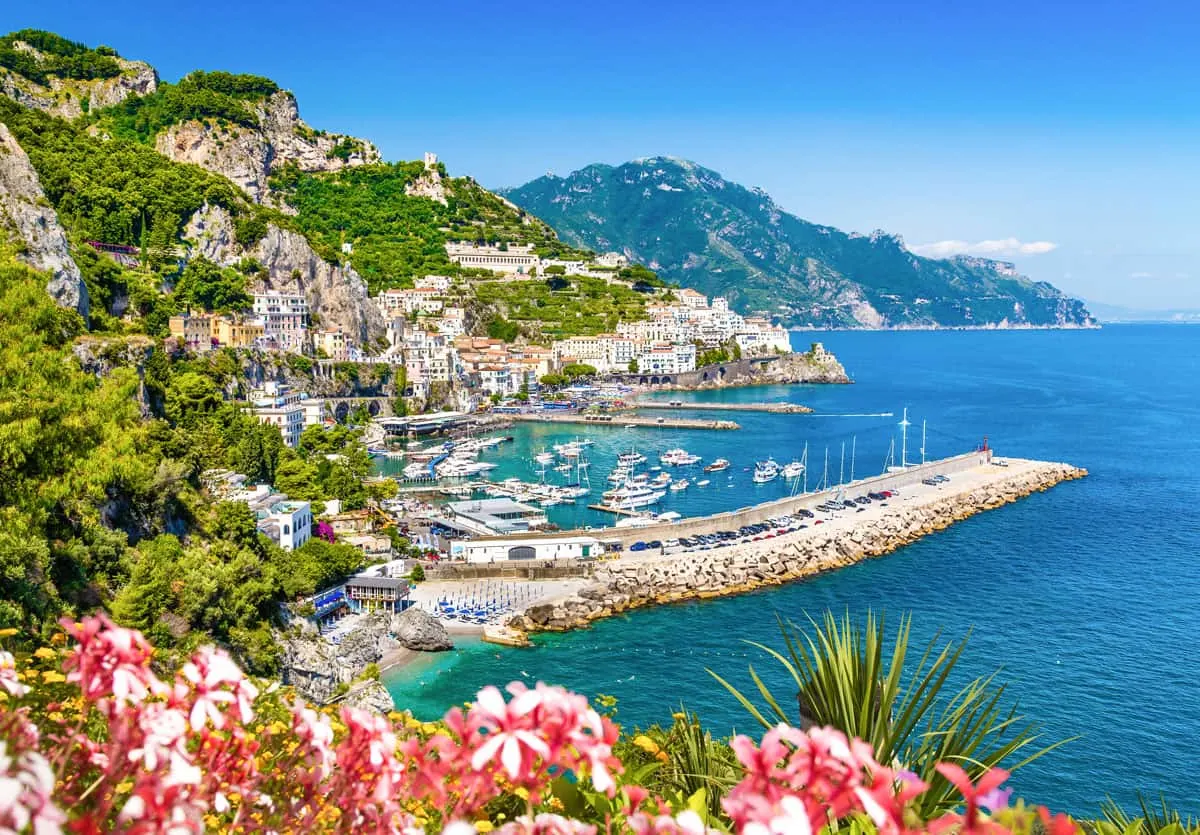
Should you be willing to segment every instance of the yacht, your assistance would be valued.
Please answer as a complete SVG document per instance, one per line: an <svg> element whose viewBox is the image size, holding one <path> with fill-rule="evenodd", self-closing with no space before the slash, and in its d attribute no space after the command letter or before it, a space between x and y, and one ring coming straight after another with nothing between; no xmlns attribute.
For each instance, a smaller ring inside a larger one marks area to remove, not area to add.
<svg viewBox="0 0 1200 835"><path fill-rule="evenodd" d="M649 482L651 486L659 489L664 488L671 484L672 478L669 474L662 472Z"/></svg>
<svg viewBox="0 0 1200 835"><path fill-rule="evenodd" d="M695 464L701 460L700 456L694 455L681 448L677 448L666 451L659 459L662 464L674 466L687 466Z"/></svg>
<svg viewBox="0 0 1200 835"><path fill-rule="evenodd" d="M803 474L805 467L801 462L795 460L783 467L780 474L787 479L793 479L798 478Z"/></svg>
<svg viewBox="0 0 1200 835"><path fill-rule="evenodd" d="M686 479L681 479L671 484L669 489L673 492L679 492L685 490L689 487L689 481Z"/></svg>
<svg viewBox="0 0 1200 835"><path fill-rule="evenodd" d="M765 461L761 461L756 463L753 479L754 483L766 483L772 481L778 477L779 473L779 468L776 462L769 458Z"/></svg>
<svg viewBox="0 0 1200 835"><path fill-rule="evenodd" d="M534 461L540 464L548 465L553 463L555 459L554 454L543 449L542 451L534 456Z"/></svg>
<svg viewBox="0 0 1200 835"><path fill-rule="evenodd" d="M632 449L629 453L622 453L618 455L618 464L624 466L631 467L646 461L646 457Z"/></svg>
<svg viewBox="0 0 1200 835"><path fill-rule="evenodd" d="M705 472L709 473L729 469L730 463L727 459L721 458L717 458L708 465L703 468Z"/></svg>
<svg viewBox="0 0 1200 835"><path fill-rule="evenodd" d="M610 506L619 509L629 509L647 506L659 502L666 494L662 491L657 491L647 486L629 485L607 495Z"/></svg>

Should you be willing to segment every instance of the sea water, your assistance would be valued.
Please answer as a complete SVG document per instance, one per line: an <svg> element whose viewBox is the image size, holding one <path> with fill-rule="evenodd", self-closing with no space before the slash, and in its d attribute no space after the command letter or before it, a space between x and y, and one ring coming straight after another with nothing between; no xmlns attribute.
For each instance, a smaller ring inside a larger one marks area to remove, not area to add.
<svg viewBox="0 0 1200 835"><path fill-rule="evenodd" d="M750 479L754 460L772 456L782 464L808 451L809 484L849 477L852 451L855 477L880 472L892 443L901 458L900 413L909 408L908 461L920 461L923 421L926 457L935 458L971 449L986 436L998 455L1071 462L1091 475L958 523L886 557L794 584L732 598L638 610L568 635L538 636L533 649L509 650L475 642L391 674L387 683L398 705L430 719L491 683L540 680L619 699L617 719L628 728L666 721L682 705L697 712L716 733L761 732L739 704L714 681L708 669L748 689L750 663L790 703L786 674L746 640L781 646L777 617L801 621L826 609L860 615L870 610L912 614L914 644L971 636L962 664L963 679L1000 669L1011 700L1044 730L1044 741L1081 737L1014 775L1020 795L1080 815L1094 815L1106 794L1129 805L1137 791L1164 792L1186 810L1200 814L1193 776L1200 764L1200 649L1200 512L1200 329L1184 326L1115 326L1096 331L835 332L793 335L798 349L817 338L839 357L856 383L849 386L759 387L667 396L671 399L741 402L784 400L813 406L815 415L691 412L698 417L732 417L743 429L732 432L516 425L513 442L491 458L503 465L491 477L537 477L528 461L537 450L579 435L593 438L591 477L598 495L617 453L633 446L652 459L671 446L734 462L729 472L709 474L710 486L668 495L660 507L691 515L741 507L791 492L783 480L756 487ZM581 505L550 508L551 518L563 526L613 523Z"/></svg>

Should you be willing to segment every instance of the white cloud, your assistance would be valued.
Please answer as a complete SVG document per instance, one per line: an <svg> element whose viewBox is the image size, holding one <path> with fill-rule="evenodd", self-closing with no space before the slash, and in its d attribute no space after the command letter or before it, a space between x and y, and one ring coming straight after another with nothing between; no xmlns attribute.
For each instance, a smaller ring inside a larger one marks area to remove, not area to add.
<svg viewBox="0 0 1200 835"><path fill-rule="evenodd" d="M1057 248L1058 244L1047 241L1023 242L1015 238L993 240L986 240L973 243L959 240L949 240L911 246L909 248L913 253L932 258L947 258L958 255L972 255L989 257L998 256L1030 256L1048 253Z"/></svg>
<svg viewBox="0 0 1200 835"><path fill-rule="evenodd" d="M1139 271L1140 272L1134 272L1130 274L1130 278L1137 279L1144 279L1152 277L1152 273Z"/></svg>

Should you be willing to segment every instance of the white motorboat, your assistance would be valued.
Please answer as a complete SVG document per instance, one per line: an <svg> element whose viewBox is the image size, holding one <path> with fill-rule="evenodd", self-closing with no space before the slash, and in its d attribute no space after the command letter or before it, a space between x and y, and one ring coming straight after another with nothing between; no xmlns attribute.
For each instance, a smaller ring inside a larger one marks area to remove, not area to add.
<svg viewBox="0 0 1200 835"><path fill-rule="evenodd" d="M776 462L769 458L765 461L761 461L756 463L755 469L752 480L756 483L766 483L772 481L778 477L779 473L779 468Z"/></svg>
<svg viewBox="0 0 1200 835"><path fill-rule="evenodd" d="M681 448L677 448L666 451L659 459L662 464L674 466L687 466L695 464L701 460L700 456L692 454Z"/></svg>
<svg viewBox="0 0 1200 835"><path fill-rule="evenodd" d="M687 479L681 479L671 484L669 488L672 492L679 492L687 489L691 485Z"/></svg>
<svg viewBox="0 0 1200 835"><path fill-rule="evenodd" d="M727 459L721 458L717 458L708 465L703 468L705 472L709 473L729 469L730 463Z"/></svg>
<svg viewBox="0 0 1200 835"><path fill-rule="evenodd" d="M795 460L784 466L781 471L781 475L787 479L793 479L798 478L803 475L805 467L801 462Z"/></svg>
<svg viewBox="0 0 1200 835"><path fill-rule="evenodd" d="M630 509L647 506L659 502L666 494L662 491L657 491L645 486L630 485L613 492L608 497L609 505L617 509Z"/></svg>
<svg viewBox="0 0 1200 835"><path fill-rule="evenodd" d="M699 481L696 483L698 487L705 487L711 483L709 479L705 479Z"/></svg>
<svg viewBox="0 0 1200 835"><path fill-rule="evenodd" d="M632 449L629 453L622 453L618 455L618 464L624 466L631 467L646 461L646 457Z"/></svg>

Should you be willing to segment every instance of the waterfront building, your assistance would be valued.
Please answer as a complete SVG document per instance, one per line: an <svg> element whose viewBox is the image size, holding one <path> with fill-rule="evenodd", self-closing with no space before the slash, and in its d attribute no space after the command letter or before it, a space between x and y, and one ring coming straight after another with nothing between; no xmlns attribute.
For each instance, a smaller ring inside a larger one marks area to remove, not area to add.
<svg viewBox="0 0 1200 835"><path fill-rule="evenodd" d="M306 412L305 408L298 403L275 406L255 407L253 413L260 423L275 426L279 429L285 445L294 448L298 446L301 434L305 426Z"/></svg>
<svg viewBox="0 0 1200 835"><path fill-rule="evenodd" d="M465 268L488 270L508 274L528 274L539 266L538 256L534 253L532 245L503 244L499 246L480 245L458 242L446 242L445 247L449 260Z"/></svg>
<svg viewBox="0 0 1200 835"><path fill-rule="evenodd" d="M690 343L656 343L647 346L635 356L639 374L675 374L696 370L696 346Z"/></svg>
<svg viewBox="0 0 1200 835"><path fill-rule="evenodd" d="M312 530L312 516L310 504L306 501L285 500L274 503L269 509L259 511L258 529L264 533L286 551L291 551L301 546L311 538Z"/></svg>
<svg viewBox="0 0 1200 835"><path fill-rule="evenodd" d="M593 558L604 552L604 545L593 537L545 537L517 538L512 537L478 538L467 540L451 540L450 555L452 559L462 559L470 563L486 563L510 561L557 560L575 560Z"/></svg>
<svg viewBox="0 0 1200 835"><path fill-rule="evenodd" d="M547 524L547 518L543 509L521 503L509 498L490 499L452 502L446 505L452 520L458 521L471 530L484 535L504 534L527 531Z"/></svg>
<svg viewBox="0 0 1200 835"><path fill-rule="evenodd" d="M307 333L310 321L308 304L304 294L287 294L272 290L253 294L253 312L263 320L265 337L273 340L283 350L293 352L303 352L307 346Z"/></svg>
<svg viewBox="0 0 1200 835"><path fill-rule="evenodd" d="M409 593L409 585L406 579L362 574L352 577L344 584L345 594L353 611L366 613L375 612L398 613L406 607Z"/></svg>

